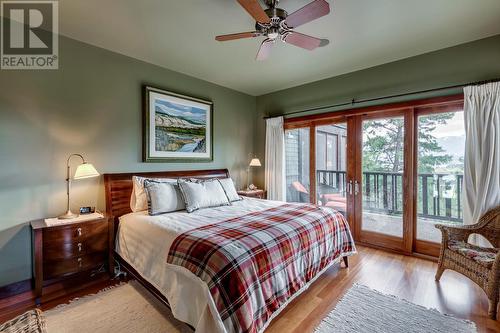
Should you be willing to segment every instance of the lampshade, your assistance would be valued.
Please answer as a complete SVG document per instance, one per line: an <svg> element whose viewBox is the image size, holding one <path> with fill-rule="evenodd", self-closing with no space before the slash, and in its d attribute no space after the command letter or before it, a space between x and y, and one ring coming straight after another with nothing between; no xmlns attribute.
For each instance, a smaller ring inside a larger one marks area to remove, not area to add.
<svg viewBox="0 0 500 333"><path fill-rule="evenodd" d="M92 164L88 163L84 163L80 165L79 165L75 172L74 179L83 179L87 178L96 177L100 175Z"/></svg>
<svg viewBox="0 0 500 333"><path fill-rule="evenodd" d="M254 167L260 167L261 165L261 163L259 159L257 158L253 158L250 163L249 166Z"/></svg>

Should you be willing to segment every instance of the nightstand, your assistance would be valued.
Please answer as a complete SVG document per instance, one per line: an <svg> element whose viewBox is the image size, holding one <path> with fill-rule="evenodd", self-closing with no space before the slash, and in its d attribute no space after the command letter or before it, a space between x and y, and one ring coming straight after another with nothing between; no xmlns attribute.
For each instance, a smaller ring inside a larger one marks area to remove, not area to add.
<svg viewBox="0 0 500 333"><path fill-rule="evenodd" d="M236 192L241 196L256 198L262 199L266 199L267 195L267 191L261 189L258 189L254 190L241 190Z"/></svg>
<svg viewBox="0 0 500 333"><path fill-rule="evenodd" d="M106 216L101 218L80 222L49 226L42 220L31 221L33 247L33 269L35 284L36 303L40 304L44 286L54 282L81 274L91 278L92 272L104 267L112 275L114 270L113 247L114 229L113 218Z"/></svg>

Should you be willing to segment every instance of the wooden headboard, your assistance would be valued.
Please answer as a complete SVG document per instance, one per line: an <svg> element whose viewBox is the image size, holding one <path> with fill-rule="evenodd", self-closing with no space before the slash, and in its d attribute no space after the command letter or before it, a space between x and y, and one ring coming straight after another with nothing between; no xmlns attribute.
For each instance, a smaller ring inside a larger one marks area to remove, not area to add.
<svg viewBox="0 0 500 333"><path fill-rule="evenodd" d="M104 174L106 205L106 212L109 216L113 216L115 221L115 228L118 221L119 217L131 212L130 203L130 199L133 187L132 176L137 176L155 178L197 178L201 179L206 178L225 178L229 177L229 173L227 169L217 169L213 170L174 171L156 172L119 173L113 174Z"/></svg>

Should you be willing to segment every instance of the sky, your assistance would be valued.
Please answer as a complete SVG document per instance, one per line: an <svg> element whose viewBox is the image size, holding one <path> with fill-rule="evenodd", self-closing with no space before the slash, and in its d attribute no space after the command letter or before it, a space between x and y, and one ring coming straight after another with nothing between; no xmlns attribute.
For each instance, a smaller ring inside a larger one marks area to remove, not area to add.
<svg viewBox="0 0 500 333"><path fill-rule="evenodd" d="M463 111L459 112L455 112L454 117L449 120L446 124L441 125L437 125L435 130L431 133L438 138L452 136L460 136L465 135L465 128L464 124Z"/></svg>
<svg viewBox="0 0 500 333"><path fill-rule="evenodd" d="M186 106L166 101L162 100L156 100L156 105L164 112L174 116L181 116L185 118L196 120L204 120L206 116L206 111L195 107Z"/></svg>

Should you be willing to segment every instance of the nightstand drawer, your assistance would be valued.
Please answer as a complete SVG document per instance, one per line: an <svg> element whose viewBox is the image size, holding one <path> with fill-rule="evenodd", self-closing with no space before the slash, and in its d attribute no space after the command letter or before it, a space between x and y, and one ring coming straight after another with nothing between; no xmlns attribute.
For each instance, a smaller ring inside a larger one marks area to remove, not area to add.
<svg viewBox="0 0 500 333"><path fill-rule="evenodd" d="M89 270L105 263L107 254L106 252L100 252L87 255L84 255L72 258L66 260L58 261L45 262L43 268L44 279L49 279L60 276L67 275L84 271Z"/></svg>
<svg viewBox="0 0 500 333"><path fill-rule="evenodd" d="M108 230L108 225L105 220L101 220L94 222L86 222L62 227L52 228L48 228L43 230L43 238L44 246L49 246L54 243L60 242L65 243L69 243L78 242L97 235L102 234L107 234Z"/></svg>
<svg viewBox="0 0 500 333"><path fill-rule="evenodd" d="M51 244L46 244L43 248L43 262L50 261L67 259L92 253L105 251L108 247L108 233L102 233L90 238L88 238L80 241L69 243L56 242Z"/></svg>

